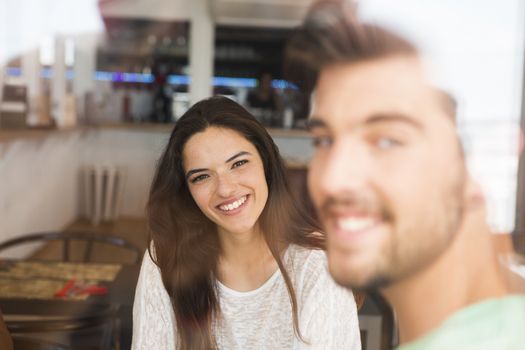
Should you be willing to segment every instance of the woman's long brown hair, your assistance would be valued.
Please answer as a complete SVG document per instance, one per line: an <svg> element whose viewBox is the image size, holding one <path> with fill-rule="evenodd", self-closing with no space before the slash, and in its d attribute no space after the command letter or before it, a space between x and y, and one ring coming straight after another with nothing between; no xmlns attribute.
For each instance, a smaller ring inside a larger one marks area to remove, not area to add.
<svg viewBox="0 0 525 350"><path fill-rule="evenodd" d="M179 349L217 349L212 330L212 319L220 314L216 280L217 264L220 248L216 225L199 210L189 191L183 170L182 155L185 143L194 135L212 126L230 129L239 133L255 146L262 160L269 194L267 202L258 220L267 244L280 269L289 293L293 314L293 324L296 335L302 339L298 323L298 304L291 281L282 261L282 253L290 243L318 250L324 248L324 236L318 234L320 228L293 197L287 182L284 163L273 140L264 127L244 108L230 99L216 96L199 102L189 109L177 122L158 164L150 192L147 211L151 243L149 253L155 263L159 266L164 286L170 296L177 324L178 344Z"/></svg>

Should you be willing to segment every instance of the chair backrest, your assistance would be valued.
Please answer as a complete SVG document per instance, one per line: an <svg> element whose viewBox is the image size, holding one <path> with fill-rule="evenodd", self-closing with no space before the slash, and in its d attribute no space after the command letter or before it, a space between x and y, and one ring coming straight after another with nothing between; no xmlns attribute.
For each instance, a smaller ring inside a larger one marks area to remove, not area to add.
<svg viewBox="0 0 525 350"><path fill-rule="evenodd" d="M8 240L0 244L0 252L5 250L25 244L39 242L62 241L62 250L61 261L72 261L72 242L81 241L86 243L83 249L82 259L79 261L86 262L92 262L93 243L101 243L124 249L132 253L133 263L139 263L142 253L141 249L123 238L116 236L103 233L72 231L63 231L61 232L44 232L29 234Z"/></svg>
<svg viewBox="0 0 525 350"><path fill-rule="evenodd" d="M54 342L48 340L30 337L16 335L12 337L14 349L17 350L69 350L72 349L68 346Z"/></svg>
<svg viewBox="0 0 525 350"><path fill-rule="evenodd" d="M392 309L381 295L377 293L368 293L362 307L358 312L362 346L363 350L390 350L395 347L396 339L396 331L394 315Z"/></svg>
<svg viewBox="0 0 525 350"><path fill-rule="evenodd" d="M87 348L108 349L120 349L120 320L118 315L121 305L113 304L85 304L78 310L61 315L59 311L51 314L46 310L33 310L32 315L26 315L19 319L6 314L6 325L16 344L16 339L24 339L23 342L28 343L37 339L44 344L65 344L62 348L69 349ZM36 350L39 342L33 341ZM18 349L17 344L13 348Z"/></svg>

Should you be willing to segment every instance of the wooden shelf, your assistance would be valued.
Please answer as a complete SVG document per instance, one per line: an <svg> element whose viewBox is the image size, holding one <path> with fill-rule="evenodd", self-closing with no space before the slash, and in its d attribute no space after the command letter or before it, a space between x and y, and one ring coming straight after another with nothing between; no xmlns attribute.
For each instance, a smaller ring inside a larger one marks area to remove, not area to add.
<svg viewBox="0 0 525 350"><path fill-rule="evenodd" d="M55 134L68 133L82 130L109 129L116 129L140 132L152 132L169 133L173 130L174 124L172 123L167 124L151 123L102 123L100 124L95 124L85 125L69 128L62 129L52 128L36 128L14 129L0 129L0 143L8 142L19 139L36 138L46 137ZM310 138L309 134L306 130L296 129L289 129L267 128L267 129L271 136L283 138Z"/></svg>
<svg viewBox="0 0 525 350"><path fill-rule="evenodd" d="M43 138L47 137L51 135L71 133L77 131L84 129L83 127L75 127L71 128L66 128L62 129L52 128L34 128L12 129L0 129L0 144L15 141L22 139L36 139Z"/></svg>

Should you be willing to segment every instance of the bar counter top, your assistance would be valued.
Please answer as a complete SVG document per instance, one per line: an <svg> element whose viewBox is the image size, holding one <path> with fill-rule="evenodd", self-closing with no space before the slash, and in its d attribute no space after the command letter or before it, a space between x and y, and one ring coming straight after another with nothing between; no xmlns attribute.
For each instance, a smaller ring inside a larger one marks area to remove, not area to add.
<svg viewBox="0 0 525 350"><path fill-rule="evenodd" d="M39 138L61 133L67 133L79 131L112 129L141 132L149 132L170 133L175 124L141 123L105 123L103 124L97 124L81 125L73 127L63 128L32 128L32 127L16 129L4 129L0 128L0 143L3 143L23 139ZM288 129L266 128L273 137L288 138L310 138L309 133L303 129Z"/></svg>
<svg viewBox="0 0 525 350"><path fill-rule="evenodd" d="M40 128L0 129L0 155L16 143L35 142L40 143L58 139L80 139L85 141L84 149L99 149L103 147L113 147L115 140L123 144L140 149L140 144L146 142L145 147L150 147L152 143L162 143L166 142L175 124L141 123L105 123L99 124L78 125L66 128ZM303 129L288 129L266 128L279 148L282 156L289 168L296 169L304 169L308 164L313 152L310 133ZM99 137L105 140L101 147Z"/></svg>
<svg viewBox="0 0 525 350"><path fill-rule="evenodd" d="M167 124L151 123L105 123L103 124L93 124L85 127L91 128L114 129L119 129L136 131L143 132L171 132L175 124L171 123ZM275 137L287 137L294 138L298 137L309 138L310 136L306 130L302 129L293 129L271 128L267 128L268 132Z"/></svg>
<svg viewBox="0 0 525 350"><path fill-rule="evenodd" d="M0 128L0 144L19 140L24 139L31 139L44 138L53 135L68 133L84 129L86 127L74 127L72 128L66 128L62 129L54 128L31 128L9 129L4 129Z"/></svg>

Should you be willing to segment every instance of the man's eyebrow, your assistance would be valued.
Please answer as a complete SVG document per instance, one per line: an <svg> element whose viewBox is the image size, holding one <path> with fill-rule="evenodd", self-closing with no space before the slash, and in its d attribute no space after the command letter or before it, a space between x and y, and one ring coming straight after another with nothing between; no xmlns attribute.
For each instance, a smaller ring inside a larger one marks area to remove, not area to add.
<svg viewBox="0 0 525 350"><path fill-rule="evenodd" d="M319 117L313 116L307 120L307 125L306 123L307 130L311 130L315 128L326 128L327 126L327 124L322 120Z"/></svg>
<svg viewBox="0 0 525 350"><path fill-rule="evenodd" d="M422 129L423 127L421 123L401 113L378 113L372 115L365 119L364 124L367 125L371 125L381 123L403 123L411 126L417 129ZM320 117L312 116L307 122L307 129L311 131L312 129L319 128L328 128L328 126Z"/></svg>
<svg viewBox="0 0 525 350"><path fill-rule="evenodd" d="M374 114L369 117L365 120L365 125L369 125L381 123L401 123L409 125L417 129L422 129L423 127L420 122L401 113L377 113L379 114Z"/></svg>
<svg viewBox="0 0 525 350"><path fill-rule="evenodd" d="M242 151L238 153L226 160L225 163L231 162L232 161L237 158L244 155L251 155L251 153L246 151Z"/></svg>

